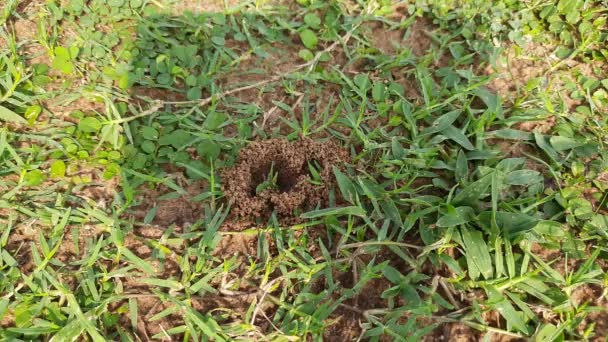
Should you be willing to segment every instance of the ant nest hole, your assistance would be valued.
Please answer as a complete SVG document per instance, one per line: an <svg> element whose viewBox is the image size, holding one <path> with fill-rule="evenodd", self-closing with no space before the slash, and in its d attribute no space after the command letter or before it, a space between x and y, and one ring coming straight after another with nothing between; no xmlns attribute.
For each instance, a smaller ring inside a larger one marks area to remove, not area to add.
<svg viewBox="0 0 608 342"><path fill-rule="evenodd" d="M232 206L234 214L243 217L251 216L256 217L268 217L274 210L278 216L283 218L291 216L295 210L304 211L313 209L318 205L327 206L329 190L335 183L335 178L333 172L333 166L340 168L348 159L348 152L332 142L318 142L308 139L292 142L282 139L269 139L269 140L254 142L241 150L234 167L225 170L222 174L224 186L224 193Z"/></svg>

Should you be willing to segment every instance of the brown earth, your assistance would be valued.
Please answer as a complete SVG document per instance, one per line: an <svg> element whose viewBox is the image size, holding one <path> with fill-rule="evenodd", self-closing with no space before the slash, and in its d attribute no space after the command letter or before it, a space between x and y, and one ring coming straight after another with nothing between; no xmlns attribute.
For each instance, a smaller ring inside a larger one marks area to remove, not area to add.
<svg viewBox="0 0 608 342"><path fill-rule="evenodd" d="M120 314L119 324L128 331L132 329L136 332L137 340L144 341L176 341L183 340L183 333L169 335L167 330L184 325L184 318L183 309L179 309L179 304L172 303L153 294L149 288L144 287L135 289L135 293L127 295L135 300L138 312L136 327L132 328L133 324L130 319L128 302L124 301L110 305L110 312L115 312ZM224 296L217 294L208 294L204 296L194 296L187 300L182 300L185 306L201 314L210 316L222 323L245 323L243 314L247 311L248 307L255 299L253 295L237 296ZM162 311L173 308L168 315L159 315Z"/></svg>
<svg viewBox="0 0 608 342"><path fill-rule="evenodd" d="M194 12L223 12L228 9L229 10L232 8L236 7L242 2L238 0L186 0L184 1L180 0L176 0L169 8L173 13L178 14L182 14L187 11Z"/></svg>
<svg viewBox="0 0 608 342"><path fill-rule="evenodd" d="M166 229L173 225L179 232L185 225L189 225L202 218L202 208L200 204L191 200L193 196L199 195L206 186L204 182L199 181L191 184L184 184L185 194L169 196L173 191L162 184L155 188L142 188L137 199L138 205L131 210L130 215L138 222L142 222L151 209L156 211L150 224ZM178 181L182 179L179 174L175 177ZM161 197L165 194L165 198Z"/></svg>
<svg viewBox="0 0 608 342"><path fill-rule="evenodd" d="M572 292L571 299L572 303L577 307L584 305L588 305L594 308L585 318L578 328L578 332L582 334L584 331L592 325L594 325L594 334L590 341L599 342L605 342L608 337L608 299L606 294L599 285L586 284L578 287Z"/></svg>
<svg viewBox="0 0 608 342"><path fill-rule="evenodd" d="M349 299L342 303L331 315L328 321L324 335L325 341L357 341L365 332L361 324L368 322L368 315L373 315L373 310L377 309L382 310L387 308L388 300L381 297L382 293L393 285L384 278L376 278L367 282L355 297ZM335 272L334 279L339 282L342 289L352 289L356 284L353 273L347 272L339 274ZM380 340L387 341L388 336L382 335ZM322 287L324 285L318 284Z"/></svg>
<svg viewBox="0 0 608 342"><path fill-rule="evenodd" d="M460 342L474 342L480 340L480 333L476 331L468 326L462 323L445 323L441 325L430 334L424 337L423 340L425 342L449 342L453 341Z"/></svg>
<svg viewBox="0 0 608 342"><path fill-rule="evenodd" d="M527 99L527 94L535 91L546 92L559 104L553 111L545 113L543 117L531 121L516 123L515 128L531 132L550 133L557 121L555 115L568 115L576 110L577 106L582 105L582 101L571 97L573 89L568 89L566 84L573 81L573 74L588 78L596 78L601 79L605 78L608 72L593 62L587 63L572 59L561 60L555 56L556 46L531 42L522 47L514 46L506 46L495 66L489 65L482 72L493 77L487 87L494 92L499 94L509 102L518 106Z"/></svg>
<svg viewBox="0 0 608 342"><path fill-rule="evenodd" d="M395 55L400 53L403 48L409 48L415 56L422 56L428 53L432 46L432 40L430 37L430 32L435 29L430 20L423 18L418 18L411 23L406 29L395 29L389 30L386 24L379 22L367 25L371 31L368 35L372 46L376 48L386 55ZM395 15L406 19L406 15L398 13Z"/></svg>
<svg viewBox="0 0 608 342"><path fill-rule="evenodd" d="M348 160L348 153L332 142L318 142L306 139L291 143L283 139L271 139L265 141L253 142L242 150L239 155L235 166L224 170L221 175L223 180L224 193L232 207L232 214L243 217L268 217L271 213L276 211L277 215L285 219L293 215L294 210L304 211L312 209L319 205L323 206L327 205L330 188L335 184L333 166L339 167ZM276 187L256 190L265 180L272 168L276 174ZM318 164L318 171L320 178L321 185L311 183L312 177L309 170L309 165Z"/></svg>

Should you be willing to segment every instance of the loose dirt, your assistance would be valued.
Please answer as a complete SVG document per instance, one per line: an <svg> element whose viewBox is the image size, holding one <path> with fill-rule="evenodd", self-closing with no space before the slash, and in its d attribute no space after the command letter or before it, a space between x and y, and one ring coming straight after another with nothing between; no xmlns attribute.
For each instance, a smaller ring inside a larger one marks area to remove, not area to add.
<svg viewBox="0 0 608 342"><path fill-rule="evenodd" d="M294 211L301 212L312 209L319 205L322 207L327 205L330 190L335 183L333 171L334 166L339 167L348 160L348 153L332 142L318 142L306 139L291 143L282 139L271 139L252 143L240 152L235 166L224 170L221 175L224 183L224 192L229 202L232 206L232 213L241 217L259 217L266 218L274 212L281 218L293 217ZM308 165L316 166L319 177L319 184L312 184L313 177ZM271 183L268 177L272 170L276 175L276 183L263 189L259 186L265 183Z"/></svg>

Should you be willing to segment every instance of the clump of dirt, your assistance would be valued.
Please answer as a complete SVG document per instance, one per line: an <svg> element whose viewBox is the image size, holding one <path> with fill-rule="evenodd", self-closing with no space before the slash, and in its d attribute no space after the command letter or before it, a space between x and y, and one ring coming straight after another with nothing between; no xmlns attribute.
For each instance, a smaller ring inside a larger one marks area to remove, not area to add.
<svg viewBox="0 0 608 342"><path fill-rule="evenodd" d="M327 205L329 190L335 183L332 167L340 167L348 158L348 152L331 142L318 142L306 139L291 143L283 139L270 139L265 141L253 142L241 151L235 166L225 170L222 174L225 195L233 207L233 214L242 217L268 217L274 210L281 219L291 216L295 210L309 210L318 205ZM310 170L310 165L318 171L318 185L312 182L314 178Z"/></svg>

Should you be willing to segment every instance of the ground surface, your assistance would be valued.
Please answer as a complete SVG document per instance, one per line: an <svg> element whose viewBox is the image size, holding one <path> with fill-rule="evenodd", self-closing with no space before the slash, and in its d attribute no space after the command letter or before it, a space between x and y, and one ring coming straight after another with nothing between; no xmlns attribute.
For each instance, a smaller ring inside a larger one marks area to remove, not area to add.
<svg viewBox="0 0 608 342"><path fill-rule="evenodd" d="M3 340L109 340L142 341L215 340L438 341L577 340L606 341L608 334L608 49L607 3L600 1L385 1L281 1L9 0L0 4L0 335Z"/></svg>

